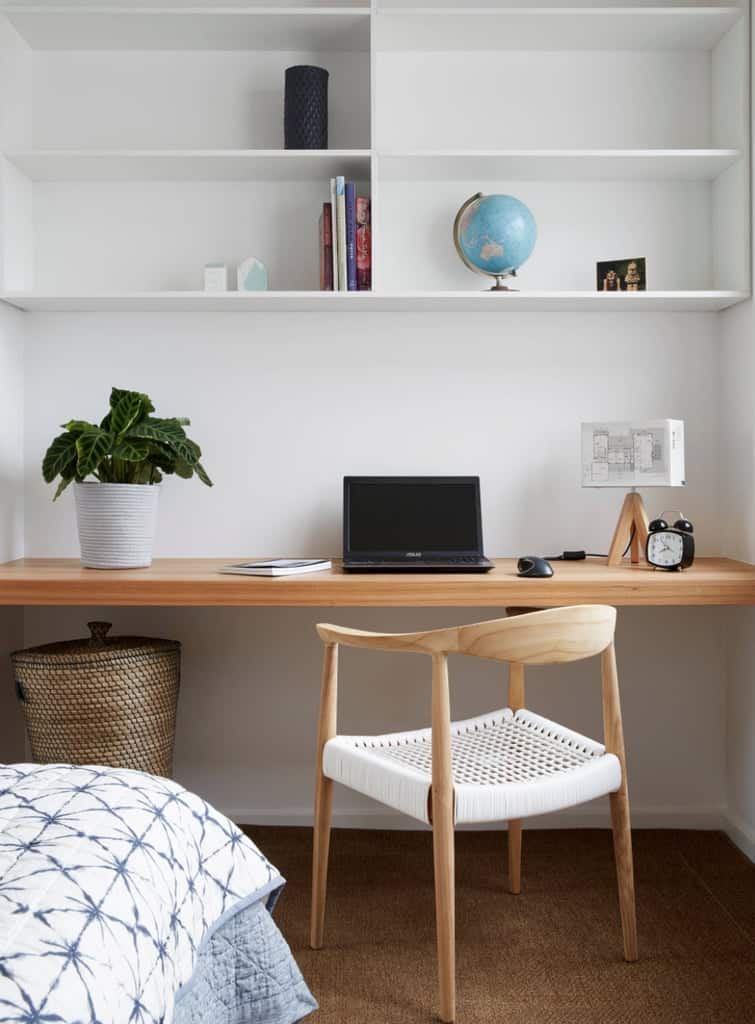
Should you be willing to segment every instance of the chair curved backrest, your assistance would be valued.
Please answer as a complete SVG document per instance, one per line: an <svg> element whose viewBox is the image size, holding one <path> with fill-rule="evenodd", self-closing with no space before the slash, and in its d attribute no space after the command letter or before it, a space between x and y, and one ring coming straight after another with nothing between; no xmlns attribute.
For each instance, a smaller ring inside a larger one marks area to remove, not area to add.
<svg viewBox="0 0 755 1024"><path fill-rule="evenodd" d="M532 665L562 663L589 658L605 650L612 641L617 613L613 607L601 605L581 605L542 610L461 626L416 633L394 634L379 634L324 624L316 627L321 638L326 644L342 644L353 647L437 655L457 653L498 661Z"/></svg>
<svg viewBox="0 0 755 1024"><path fill-rule="evenodd" d="M456 652L486 659L530 665L540 665L569 662L589 658L603 651L613 640L617 612L613 607L601 605L584 605L550 609L459 627Z"/></svg>

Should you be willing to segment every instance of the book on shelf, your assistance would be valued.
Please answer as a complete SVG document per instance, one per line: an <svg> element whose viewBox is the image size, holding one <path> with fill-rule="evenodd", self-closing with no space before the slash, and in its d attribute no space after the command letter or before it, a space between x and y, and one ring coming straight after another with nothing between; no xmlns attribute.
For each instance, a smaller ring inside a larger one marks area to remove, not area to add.
<svg viewBox="0 0 755 1024"><path fill-rule="evenodd" d="M336 233L338 257L338 291L348 291L347 270L346 229L346 211L345 180L343 176L336 176Z"/></svg>
<svg viewBox="0 0 755 1024"><path fill-rule="evenodd" d="M348 291L357 291L356 243L356 186L352 183L346 183L345 188L346 232L347 287Z"/></svg>
<svg viewBox="0 0 755 1024"><path fill-rule="evenodd" d="M325 202L319 221L320 243L320 289L329 291L334 289L333 278L333 243L332 220L332 208L330 202Z"/></svg>
<svg viewBox="0 0 755 1024"><path fill-rule="evenodd" d="M357 197L356 204L356 285L358 290L371 290L371 204L369 198Z"/></svg>
<svg viewBox="0 0 755 1024"><path fill-rule="evenodd" d="M337 207L336 184L336 177L330 179L332 239L332 270L333 290L339 290L338 271L337 225Z"/></svg>
<svg viewBox="0 0 755 1024"><path fill-rule="evenodd" d="M316 558L304 559L284 558L258 561L243 562L225 565L220 569L221 573L272 577L286 576L327 570L331 568L331 563L329 559Z"/></svg>
<svg viewBox="0 0 755 1024"><path fill-rule="evenodd" d="M356 184L346 182L342 175L330 179L330 203L324 202L319 228L320 290L351 291L371 289L371 203L369 198L356 196Z"/></svg>

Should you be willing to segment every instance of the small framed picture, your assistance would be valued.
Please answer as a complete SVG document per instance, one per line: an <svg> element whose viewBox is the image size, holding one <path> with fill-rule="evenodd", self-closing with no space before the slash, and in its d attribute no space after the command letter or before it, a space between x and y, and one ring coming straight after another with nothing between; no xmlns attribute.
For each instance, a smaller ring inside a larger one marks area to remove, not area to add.
<svg viewBox="0 0 755 1024"><path fill-rule="evenodd" d="M597 291L618 292L646 291L646 258L634 258L621 260L603 261L597 263Z"/></svg>

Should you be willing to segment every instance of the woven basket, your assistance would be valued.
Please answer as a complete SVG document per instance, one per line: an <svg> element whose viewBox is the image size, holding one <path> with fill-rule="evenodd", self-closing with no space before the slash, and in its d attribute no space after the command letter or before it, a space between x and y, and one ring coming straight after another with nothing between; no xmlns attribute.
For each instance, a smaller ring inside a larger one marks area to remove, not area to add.
<svg viewBox="0 0 755 1024"><path fill-rule="evenodd" d="M34 762L41 763L57 762L100 765L134 769L165 777L171 776L180 675L180 644L170 640L134 637L106 637L111 623L91 622L91 638L49 644L11 654L19 701L23 710Z"/></svg>

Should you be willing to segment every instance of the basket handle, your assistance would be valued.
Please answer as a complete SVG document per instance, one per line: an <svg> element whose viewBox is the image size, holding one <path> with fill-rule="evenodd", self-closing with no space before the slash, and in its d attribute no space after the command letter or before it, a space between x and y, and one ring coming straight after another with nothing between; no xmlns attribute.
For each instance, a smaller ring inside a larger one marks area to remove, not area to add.
<svg viewBox="0 0 755 1024"><path fill-rule="evenodd" d="M112 622L92 621L87 623L91 633L89 640L89 647L97 649L106 647L106 636L108 632L112 627Z"/></svg>

